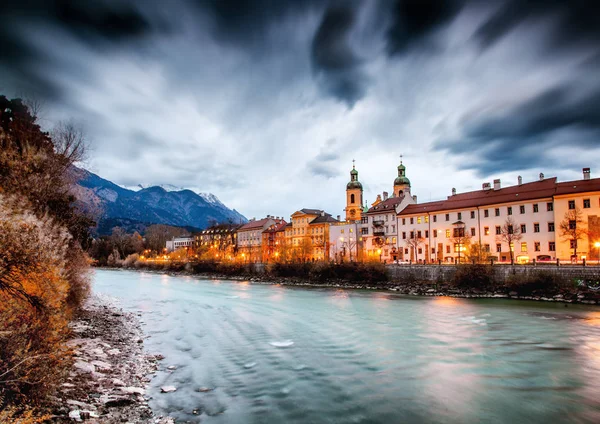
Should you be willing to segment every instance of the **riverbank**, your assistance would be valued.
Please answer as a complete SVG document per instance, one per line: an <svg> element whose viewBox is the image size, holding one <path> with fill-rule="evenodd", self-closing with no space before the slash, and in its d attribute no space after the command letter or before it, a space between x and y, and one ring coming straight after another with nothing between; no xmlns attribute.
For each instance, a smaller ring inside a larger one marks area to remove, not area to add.
<svg viewBox="0 0 600 424"><path fill-rule="evenodd" d="M154 417L145 397L146 387L159 366L161 355L145 353L143 347L144 336L137 315L125 312L114 305L109 298L92 295L85 303L77 319L69 324L74 337L68 342L68 346L73 350L74 362L65 381L60 385L59 389L50 399L49 410L53 413L52 422L63 423L79 422L83 421L104 424L129 423L165 424L174 422L169 418Z"/></svg>
<svg viewBox="0 0 600 424"><path fill-rule="evenodd" d="M446 296L462 298L504 298L508 299L586 304L591 305L600 304L600 289L596 280L582 279L575 277L567 277L543 269L533 270L526 274L516 273L501 283L494 281L490 267L481 265L467 265L457 268L447 279L421 279L407 268L408 273L401 279L390 279L382 281L357 282L341 278L327 278L320 274L314 278L310 278L311 273L306 273L309 277L282 276L263 271L259 272L250 267L235 268L236 273L208 272L198 272L191 264L171 263L158 266L137 262L133 266L105 269L123 269L200 277L210 279L222 279L236 281L246 281L259 284L279 284L288 286L374 290L387 290L410 296ZM390 274L398 267L391 267Z"/></svg>

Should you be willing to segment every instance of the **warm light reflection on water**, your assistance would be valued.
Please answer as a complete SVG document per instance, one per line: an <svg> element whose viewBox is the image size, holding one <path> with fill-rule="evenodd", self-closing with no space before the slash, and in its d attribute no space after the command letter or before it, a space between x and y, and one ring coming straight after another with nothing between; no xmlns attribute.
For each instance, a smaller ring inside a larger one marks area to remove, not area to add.
<svg viewBox="0 0 600 424"><path fill-rule="evenodd" d="M472 300L447 297L415 298L380 292L292 288L236 282L199 280L187 277L98 270L94 290L119 298L126 309L142 313L143 327L150 338L145 341L145 347L166 357L148 392L156 414L170 414L182 422L223 423L467 423L476 422L523 423L600 422L600 310L583 306L497 300ZM169 394L160 394L160 385L175 385L179 390ZM178 366L174 373L164 369L171 364Z"/></svg>

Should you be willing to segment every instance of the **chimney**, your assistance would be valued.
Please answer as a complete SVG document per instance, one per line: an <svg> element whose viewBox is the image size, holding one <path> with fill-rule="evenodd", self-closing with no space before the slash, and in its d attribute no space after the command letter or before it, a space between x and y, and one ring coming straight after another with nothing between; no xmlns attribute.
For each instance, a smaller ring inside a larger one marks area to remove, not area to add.
<svg viewBox="0 0 600 424"><path fill-rule="evenodd" d="M388 192L384 191L383 194L383 199L384 201L388 199Z"/></svg>
<svg viewBox="0 0 600 424"><path fill-rule="evenodd" d="M326 215L325 214L324 211L321 211L320 214L322 216Z"/></svg>
<svg viewBox="0 0 600 424"><path fill-rule="evenodd" d="M452 196L455 196L456 194L456 188L452 188Z"/></svg>
<svg viewBox="0 0 600 424"><path fill-rule="evenodd" d="M415 203L417 203L417 195L413 195L412 197Z"/></svg>
<svg viewBox="0 0 600 424"><path fill-rule="evenodd" d="M491 190L491 183L487 182L482 184L482 189L485 190Z"/></svg>
<svg viewBox="0 0 600 424"><path fill-rule="evenodd" d="M522 176L518 176L518 185L522 185Z"/></svg>
<svg viewBox="0 0 600 424"><path fill-rule="evenodd" d="M271 218L271 216L269 215L267 215L267 218Z"/></svg>
<svg viewBox="0 0 600 424"><path fill-rule="evenodd" d="M585 180L589 180L591 175L590 176L590 172L591 172L589 167L585 168L583 168L583 179Z"/></svg>
<svg viewBox="0 0 600 424"><path fill-rule="evenodd" d="M378 194L376 200L377 202L381 202L381 196L382 195Z"/></svg>
<svg viewBox="0 0 600 424"><path fill-rule="evenodd" d="M544 175L545 174L541 173L539 175L539 179L541 182L544 178Z"/></svg>
<svg viewBox="0 0 600 424"><path fill-rule="evenodd" d="M340 221L340 215L337 215L337 220Z"/></svg>
<svg viewBox="0 0 600 424"><path fill-rule="evenodd" d="M493 182L494 186L494 190L499 190L501 187L501 180L499 179L494 179Z"/></svg>

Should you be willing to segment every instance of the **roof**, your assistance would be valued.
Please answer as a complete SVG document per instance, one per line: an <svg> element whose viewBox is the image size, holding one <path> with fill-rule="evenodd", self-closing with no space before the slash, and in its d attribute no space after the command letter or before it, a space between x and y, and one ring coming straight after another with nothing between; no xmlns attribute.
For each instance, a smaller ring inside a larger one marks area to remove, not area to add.
<svg viewBox="0 0 600 424"><path fill-rule="evenodd" d="M323 211L319 209L314 209L304 208L299 211L305 214L314 215L321 215L319 214Z"/></svg>
<svg viewBox="0 0 600 424"><path fill-rule="evenodd" d="M459 209L473 208L505 203L513 203L545 198L551 198L556 195L562 195L593 191L600 191L600 178L557 183L556 176L538 181L497 189L481 190L457 194L440 201L409 205L398 214L407 215Z"/></svg>
<svg viewBox="0 0 600 424"><path fill-rule="evenodd" d="M238 231L244 231L256 229L261 228L270 220L272 220L272 218L262 218L264 219L251 221L243 225L243 226L238 229Z"/></svg>
<svg viewBox="0 0 600 424"><path fill-rule="evenodd" d="M400 203L401 203L404 198L402 195L397 197L391 197L387 199L368 209L367 213L378 213L390 211L395 211L395 207Z"/></svg>
<svg viewBox="0 0 600 424"><path fill-rule="evenodd" d="M264 233L275 233L280 231L284 231L285 227L289 224L284 220L279 221L279 222L274 224L264 231Z"/></svg>
<svg viewBox="0 0 600 424"><path fill-rule="evenodd" d="M335 223L339 222L338 220L334 218L329 214L325 213L324 215L321 215L311 221L309 224L329 223Z"/></svg>

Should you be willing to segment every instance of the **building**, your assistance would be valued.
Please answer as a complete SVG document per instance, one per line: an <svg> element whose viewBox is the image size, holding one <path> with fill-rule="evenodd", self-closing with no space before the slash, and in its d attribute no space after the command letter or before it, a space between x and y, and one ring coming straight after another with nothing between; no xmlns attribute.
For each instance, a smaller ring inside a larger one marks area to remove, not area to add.
<svg viewBox="0 0 600 424"><path fill-rule="evenodd" d="M282 249L285 244L285 229L288 224L285 220L275 217L275 223L262 232L262 262L269 262L278 261L280 258Z"/></svg>
<svg viewBox="0 0 600 424"><path fill-rule="evenodd" d="M258 220L254 218L247 223L241 226L237 231L237 246L238 254L244 262L260 262L262 259L262 233L268 228L275 224L276 222L275 218L268 215L266 216L268 217Z"/></svg>
<svg viewBox="0 0 600 424"><path fill-rule="evenodd" d="M598 229L598 218L600 214L600 179L589 179L590 171L586 167L583 180L559 183L556 178L546 178L541 173L538 181L524 183L519 176L516 185L502 188L500 180L494 180L494 184L484 183L481 190L459 193L452 189L452 194L445 200L409 205L400 209L397 215L399 233L398 248L401 253L400 257L415 262L459 262L476 260L483 257L501 262L510 262L511 258L517 262L559 260L570 260L578 245L577 255L580 259L598 251L594 244L600 237L586 234L596 234L593 229ZM562 234L561 225L566 219L566 226L580 229L579 239L575 242ZM567 219L568 215L577 212L581 216L577 219Z"/></svg>
<svg viewBox="0 0 600 424"><path fill-rule="evenodd" d="M360 221L355 220L350 222L338 222L329 226L329 259L338 263L348 261L363 261L365 256L365 249L362 231L368 230L368 225L364 224Z"/></svg>
<svg viewBox="0 0 600 424"><path fill-rule="evenodd" d="M305 208L292 213L289 225L285 227L285 243L287 251L285 255L286 260L299 261L304 261L325 260L329 259L329 226L340 221L322 210Z"/></svg>
<svg viewBox="0 0 600 424"><path fill-rule="evenodd" d="M361 229L361 233L366 257L379 260L383 262L388 263L402 259L402 252L398 250L398 238L397 213L409 205L416 203L416 196L411 196L410 180L406 176L406 168L401 161L400 165L397 167L398 175L394 180L393 189L393 194L390 198L387 192L377 196L376 200L364 214L365 218L361 222L367 225Z"/></svg>
<svg viewBox="0 0 600 424"><path fill-rule="evenodd" d="M189 249L194 247L194 238L190 236L186 236L182 237L174 237L170 240L166 241L166 248L167 252L172 252L182 248Z"/></svg>
<svg viewBox="0 0 600 424"><path fill-rule="evenodd" d="M237 230L242 226L238 224L216 224L202 231L195 236L195 249L197 253L202 254L209 253L209 257L222 258L231 258L235 257L237 250Z"/></svg>
<svg viewBox="0 0 600 424"><path fill-rule="evenodd" d="M350 173L350 180L347 185L346 190L346 198L345 219L347 222L360 220L363 208L363 188L358 179L358 172L355 168L354 161L353 159L353 167Z"/></svg>

